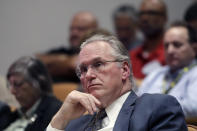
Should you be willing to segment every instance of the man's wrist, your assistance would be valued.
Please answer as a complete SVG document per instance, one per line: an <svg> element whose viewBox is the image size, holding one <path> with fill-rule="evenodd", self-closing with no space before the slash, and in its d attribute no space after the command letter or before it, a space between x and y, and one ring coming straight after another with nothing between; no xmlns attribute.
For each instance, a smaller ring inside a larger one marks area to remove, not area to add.
<svg viewBox="0 0 197 131"><path fill-rule="evenodd" d="M52 123L50 123L47 128L46 131L63 131L65 130L60 130L52 127L51 124Z"/></svg>
<svg viewBox="0 0 197 131"><path fill-rule="evenodd" d="M52 119L51 123L50 123L52 127L60 130L64 130L67 125L69 121L69 120L66 119L64 115L59 112L52 118Z"/></svg>

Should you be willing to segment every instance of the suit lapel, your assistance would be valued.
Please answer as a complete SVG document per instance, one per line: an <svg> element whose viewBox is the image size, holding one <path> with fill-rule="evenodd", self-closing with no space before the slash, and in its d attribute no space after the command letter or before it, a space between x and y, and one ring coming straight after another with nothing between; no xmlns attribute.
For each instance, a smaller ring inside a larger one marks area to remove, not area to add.
<svg viewBox="0 0 197 131"><path fill-rule="evenodd" d="M121 109L117 119L114 126L113 131L127 131L129 127L129 122L130 116L131 116L134 109L135 102L137 98L137 96L132 90L130 94L124 103L122 108Z"/></svg>

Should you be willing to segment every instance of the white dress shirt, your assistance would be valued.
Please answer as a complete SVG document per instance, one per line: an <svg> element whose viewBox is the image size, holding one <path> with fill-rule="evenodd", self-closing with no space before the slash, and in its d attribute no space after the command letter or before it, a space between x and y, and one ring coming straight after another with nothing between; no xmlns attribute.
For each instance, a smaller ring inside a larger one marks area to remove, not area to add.
<svg viewBox="0 0 197 131"><path fill-rule="evenodd" d="M24 113L20 110L18 110L19 114L21 117L19 118L8 126L5 130L4 128L4 131L24 131L25 129L28 125L29 124L33 123L36 119L37 118L37 114L35 114L35 112L41 101L41 99L40 99L25 113Z"/></svg>
<svg viewBox="0 0 197 131"><path fill-rule="evenodd" d="M175 97L181 105L186 118L192 117L196 117L197 115L197 97L196 99L197 91L197 66L195 66L188 71L182 74L181 78L180 79L175 85L168 93L168 95L171 95ZM169 77L173 77L174 74L169 74L169 70L170 70L169 66L166 66L154 71L145 78L142 84L137 93L139 96L143 94L144 93L163 93L163 90L169 87L170 83L172 80L168 82L164 81L167 74L168 74ZM183 70L180 70L176 72L178 73L182 71Z"/></svg>
<svg viewBox="0 0 197 131"><path fill-rule="evenodd" d="M122 107L122 106L130 93L131 92L128 92L126 93L117 99L110 105L105 109L105 110L107 114L107 118L106 116L102 121L102 126L103 128L97 131L112 131L114 126L119 113ZM47 128L47 131L62 131L64 130L59 130L52 127L50 123Z"/></svg>

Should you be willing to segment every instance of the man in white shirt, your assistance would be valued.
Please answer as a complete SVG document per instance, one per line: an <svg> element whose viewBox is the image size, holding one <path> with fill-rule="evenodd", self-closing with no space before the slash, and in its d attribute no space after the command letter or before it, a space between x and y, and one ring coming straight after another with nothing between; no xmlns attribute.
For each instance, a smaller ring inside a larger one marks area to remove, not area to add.
<svg viewBox="0 0 197 131"><path fill-rule="evenodd" d="M96 35L88 39L81 46L81 50L79 54L78 66L76 71L86 93L75 91L70 93L65 100L63 105L53 118L48 126L47 131L60 131L65 129L67 131L88 131L92 130L107 131L130 131L153 130L157 131L161 130L176 131L183 131L187 130L182 110L176 99L170 96L162 95L152 95L146 94L139 98L136 95L132 90L134 84L131 69L131 64L128 52L122 44L122 43L112 36ZM101 110L105 110L106 116L101 120L98 118ZM101 121L101 126L97 126L99 122ZM86 110L89 114L85 115Z"/></svg>

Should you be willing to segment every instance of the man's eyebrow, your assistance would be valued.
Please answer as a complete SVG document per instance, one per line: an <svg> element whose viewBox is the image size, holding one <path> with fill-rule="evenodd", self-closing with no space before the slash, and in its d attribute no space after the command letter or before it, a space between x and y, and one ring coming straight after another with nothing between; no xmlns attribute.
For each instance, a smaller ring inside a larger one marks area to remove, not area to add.
<svg viewBox="0 0 197 131"><path fill-rule="evenodd" d="M97 57L92 60L87 63L89 63L98 62L96 61L101 61L103 59L101 57ZM83 63L80 64L82 65L86 65L87 62Z"/></svg>
<svg viewBox="0 0 197 131"><path fill-rule="evenodd" d="M95 58L89 62L88 63L93 63L99 61L103 60L102 59L101 57L97 57ZM79 64L78 67L81 67L86 65L87 63L88 62L84 62L84 63Z"/></svg>
<svg viewBox="0 0 197 131"><path fill-rule="evenodd" d="M103 59L100 57L96 57L98 58L95 58L91 61L94 62L99 61Z"/></svg>

